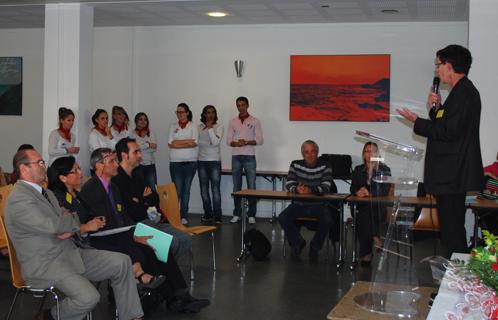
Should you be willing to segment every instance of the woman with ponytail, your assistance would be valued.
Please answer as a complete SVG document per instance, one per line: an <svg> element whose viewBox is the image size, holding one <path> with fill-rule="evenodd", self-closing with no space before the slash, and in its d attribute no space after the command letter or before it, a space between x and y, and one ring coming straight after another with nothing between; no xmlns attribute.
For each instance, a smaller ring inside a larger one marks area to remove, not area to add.
<svg viewBox="0 0 498 320"><path fill-rule="evenodd" d="M48 155L49 153L49 164L52 164L54 160L61 157L70 155L74 155L78 154L80 148L75 146L76 139L74 134L71 132L74 122L75 116L72 110L68 108L61 107L58 111L58 117L59 127L51 132L49 136Z"/></svg>

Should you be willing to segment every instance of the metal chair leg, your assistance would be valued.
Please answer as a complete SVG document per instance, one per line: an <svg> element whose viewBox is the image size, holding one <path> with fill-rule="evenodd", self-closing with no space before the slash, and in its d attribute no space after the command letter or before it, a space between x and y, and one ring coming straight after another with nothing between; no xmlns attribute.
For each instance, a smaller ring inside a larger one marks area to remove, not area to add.
<svg viewBox="0 0 498 320"><path fill-rule="evenodd" d="M193 249L191 248L189 253L190 257L190 280L193 281L195 280L194 268L194 264Z"/></svg>
<svg viewBox="0 0 498 320"><path fill-rule="evenodd" d="M59 298L58 294L54 291L52 290L55 288L51 288L50 291L50 292L53 296L56 302L56 320L60 320L60 311Z"/></svg>
<svg viewBox="0 0 498 320"><path fill-rule="evenodd" d="M16 302L19 294L22 289L17 289L13 300L10 307L7 315L6 320L9 320L14 308Z"/></svg>
<svg viewBox="0 0 498 320"><path fill-rule="evenodd" d="M213 264L213 271L216 271L216 261L215 244L214 232L215 231L211 232L212 242L212 248Z"/></svg>
<svg viewBox="0 0 498 320"><path fill-rule="evenodd" d="M284 235L282 247L283 255L284 259L286 256L286 244L287 240L285 231L284 230Z"/></svg>

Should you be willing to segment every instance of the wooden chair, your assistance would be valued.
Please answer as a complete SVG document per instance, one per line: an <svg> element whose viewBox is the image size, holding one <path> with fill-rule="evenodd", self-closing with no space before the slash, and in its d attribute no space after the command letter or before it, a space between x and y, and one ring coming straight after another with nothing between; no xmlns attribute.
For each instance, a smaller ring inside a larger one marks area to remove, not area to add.
<svg viewBox="0 0 498 320"><path fill-rule="evenodd" d="M422 208L420 213L412 227L412 230L422 231L426 231L439 232L439 219L438 210L435 208ZM435 198L431 195L426 195L432 200L435 204Z"/></svg>
<svg viewBox="0 0 498 320"><path fill-rule="evenodd" d="M7 202L8 195L9 197L11 190L12 192L13 185L8 185L0 187L0 216L4 217L3 216L4 214L4 210ZM7 246L7 240L6 235L4 232L2 228L0 228L0 248L6 248Z"/></svg>
<svg viewBox="0 0 498 320"><path fill-rule="evenodd" d="M214 232L217 228L214 226L196 226L186 227L181 222L180 211L180 207L174 182L169 184L157 186L157 191L159 195L161 212L172 226L187 233L192 237L206 233L211 233L212 243L213 270L216 271L216 258L215 249ZM191 262L191 280L194 280L193 255L192 250L190 254Z"/></svg>
<svg viewBox="0 0 498 320"><path fill-rule="evenodd" d="M6 320L9 320L11 316L14 309L15 304L20 293L24 293L26 292L31 293L33 297L38 298L42 298L42 301L38 310L42 310L43 304L47 295L50 294L52 295L56 302L56 319L59 320L60 318L59 296L54 287L52 286L48 288L36 288L26 285L22 277L20 264L17 258L15 250L9 238L5 227L3 214L0 218L0 229L5 233L7 240L7 246L9 254L10 265L12 281L13 286L17 289L13 300L10 307L7 315Z"/></svg>

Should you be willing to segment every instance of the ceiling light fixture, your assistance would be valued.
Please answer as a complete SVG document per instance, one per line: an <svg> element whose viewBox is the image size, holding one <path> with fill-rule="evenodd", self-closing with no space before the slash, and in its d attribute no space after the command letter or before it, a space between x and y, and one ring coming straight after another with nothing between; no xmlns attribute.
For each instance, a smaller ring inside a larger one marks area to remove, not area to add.
<svg viewBox="0 0 498 320"><path fill-rule="evenodd" d="M399 11L395 9L385 9L381 10L382 13L387 14L395 14L399 13Z"/></svg>
<svg viewBox="0 0 498 320"><path fill-rule="evenodd" d="M224 12L208 12L207 15L211 17L217 17L215 18L224 17L228 15L228 14Z"/></svg>

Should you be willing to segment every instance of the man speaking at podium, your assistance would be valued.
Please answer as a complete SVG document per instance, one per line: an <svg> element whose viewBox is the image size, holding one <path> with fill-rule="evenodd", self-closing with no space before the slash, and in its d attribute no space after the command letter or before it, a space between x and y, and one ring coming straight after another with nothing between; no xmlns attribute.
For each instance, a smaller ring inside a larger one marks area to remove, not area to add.
<svg viewBox="0 0 498 320"><path fill-rule="evenodd" d="M414 124L414 133L427 138L427 147L424 170L424 180L426 191L436 197L440 223L440 236L443 256L449 258L453 252L468 252L465 229L465 199L467 191L480 191L484 185L479 133L481 104L479 92L467 77L472 61L471 53L465 48L459 45L450 45L436 52L436 72L441 81L451 86L451 90L443 105L438 89L439 85L436 77L428 97L429 119L423 119L407 108L397 109L398 113Z"/></svg>

